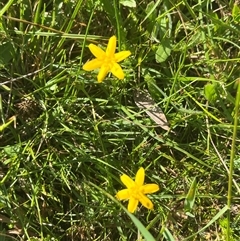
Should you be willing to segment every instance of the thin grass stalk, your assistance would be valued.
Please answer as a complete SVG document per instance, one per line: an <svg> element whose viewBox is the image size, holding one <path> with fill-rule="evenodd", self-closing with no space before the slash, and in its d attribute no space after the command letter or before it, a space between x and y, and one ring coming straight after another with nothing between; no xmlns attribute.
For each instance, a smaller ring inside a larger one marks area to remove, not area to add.
<svg viewBox="0 0 240 241"><path fill-rule="evenodd" d="M230 241L231 239L231 229L230 225L231 217L231 209L230 211L232 200L232 185L234 169L234 164L235 150L235 146L237 135L238 116L239 111L240 93L240 79L238 79L237 82L237 89L235 107L234 121L233 134L232 143L230 157L229 177L228 184L228 195L227 199L228 213L227 220L228 218L227 227L227 241Z"/></svg>
<svg viewBox="0 0 240 241"><path fill-rule="evenodd" d="M117 31L118 45L119 50L121 50L122 43L121 39L122 35L121 37L121 31L119 21L120 23L119 18L119 7L116 0L114 0L114 8L116 20Z"/></svg>
<svg viewBox="0 0 240 241"><path fill-rule="evenodd" d="M82 65L83 55L84 51L83 51L85 48L87 38L89 30L92 20L95 10L98 5L96 2L92 10L89 20L87 25L84 40L83 38L82 50L81 52L79 65L81 66Z"/></svg>

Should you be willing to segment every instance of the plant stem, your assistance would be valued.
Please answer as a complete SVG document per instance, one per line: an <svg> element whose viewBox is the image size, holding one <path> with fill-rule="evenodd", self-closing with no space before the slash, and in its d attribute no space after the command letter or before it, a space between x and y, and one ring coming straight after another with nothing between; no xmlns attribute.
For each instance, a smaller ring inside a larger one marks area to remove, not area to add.
<svg viewBox="0 0 240 241"><path fill-rule="evenodd" d="M227 233L227 241L230 241L231 237L231 231L230 224L231 216L231 212L230 207L231 209L232 189L232 184L234 168L235 147L235 146L237 134L238 116L238 114L240 99L240 79L237 79L237 89L235 106L234 123L233 132L233 136L231 149L230 158L229 176L228 185L228 199L227 203L228 209L228 214Z"/></svg>

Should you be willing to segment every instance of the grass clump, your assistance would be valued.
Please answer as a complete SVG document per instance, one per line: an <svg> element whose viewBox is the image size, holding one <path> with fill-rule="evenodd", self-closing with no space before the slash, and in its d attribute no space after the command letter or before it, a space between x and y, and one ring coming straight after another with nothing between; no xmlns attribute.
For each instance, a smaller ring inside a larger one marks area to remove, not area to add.
<svg viewBox="0 0 240 241"><path fill-rule="evenodd" d="M157 1L75 1L21 1L17 2L9 0L0 2L0 178L0 232L2 240L129 240L215 240L239 240L239 164L239 97L239 23L240 7L233 1ZM117 52L130 51L131 55L121 63L126 78L119 80L109 73L101 84L97 82L98 71L86 72L81 68L87 61L94 58L87 47L92 43L105 50L110 36L117 36ZM149 196L155 207L150 211L140 206L133 215L126 210L127 205L116 200L115 196L123 187L119 177L124 174L132 178L142 166L146 172L146 183L156 183L161 190ZM166 131L149 115L149 111L166 118L170 129ZM135 98L139 92L150 96L141 110ZM154 106L145 105L154 102Z"/></svg>

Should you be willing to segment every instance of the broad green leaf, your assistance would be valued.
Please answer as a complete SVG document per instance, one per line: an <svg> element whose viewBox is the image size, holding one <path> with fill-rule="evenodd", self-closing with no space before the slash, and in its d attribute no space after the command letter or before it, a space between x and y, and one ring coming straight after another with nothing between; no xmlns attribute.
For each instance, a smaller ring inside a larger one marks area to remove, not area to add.
<svg viewBox="0 0 240 241"><path fill-rule="evenodd" d="M153 20L154 23L151 34L151 40L156 42L159 43L163 40L164 41L165 36L166 38L167 31L167 27L168 19L165 17L161 17L163 18L159 18L157 21Z"/></svg>
<svg viewBox="0 0 240 241"><path fill-rule="evenodd" d="M148 23L146 27L147 31L149 36L151 36L151 40L154 40L155 36L154 35L154 29L155 29L157 24L156 20L157 16L157 12L155 8L154 10L154 4L156 4L152 1L148 3L145 10L145 13L148 17Z"/></svg>
<svg viewBox="0 0 240 241"><path fill-rule="evenodd" d="M4 65L3 66L7 64L11 61L13 54L12 54L14 50L14 48L11 42L2 42L4 43L0 43L0 65Z"/></svg>
<svg viewBox="0 0 240 241"><path fill-rule="evenodd" d="M184 206L185 211L188 216L194 217L190 212L192 209L194 205L196 195L197 185L196 178L194 178L192 182L189 190L187 195L185 199Z"/></svg>
<svg viewBox="0 0 240 241"><path fill-rule="evenodd" d="M216 85L209 83L205 85L204 88L204 92L206 99L210 102L214 102L216 100L217 96L216 89Z"/></svg>
<svg viewBox="0 0 240 241"><path fill-rule="evenodd" d="M120 4L122 4L122 5L127 7L134 8L136 7L136 1L134 0L120 0Z"/></svg>
<svg viewBox="0 0 240 241"><path fill-rule="evenodd" d="M165 37L166 39L166 34L169 34L167 33L168 31L168 22L169 22L167 18L168 17L162 17L157 21L157 25L159 30L159 35L158 39L159 39L164 42Z"/></svg>
<svg viewBox="0 0 240 241"><path fill-rule="evenodd" d="M146 7L145 13L146 13L150 21L151 20L155 20L157 17L157 13L155 8L154 7L155 4L154 1L152 1L148 3Z"/></svg>
<svg viewBox="0 0 240 241"><path fill-rule="evenodd" d="M172 48L170 39L169 38L165 38L167 39L162 40L159 46L158 47L158 48L155 55L156 62L161 63L163 62L170 56Z"/></svg>
<svg viewBox="0 0 240 241"><path fill-rule="evenodd" d="M239 22L240 18L240 7L236 4L234 4L232 11L232 16L235 21Z"/></svg>
<svg viewBox="0 0 240 241"><path fill-rule="evenodd" d="M5 165L9 164L12 160L18 157L18 153L20 152L21 144L15 144L13 145L8 145L3 148L4 152L8 157L4 162Z"/></svg>
<svg viewBox="0 0 240 241"><path fill-rule="evenodd" d="M162 1L163 0L157 0L156 3L154 1L153 1L148 4L152 7L151 8L148 8L149 10L147 14L143 20L141 21L140 25L144 24L142 23L146 21L146 19L148 19L151 14L155 11L158 6ZM155 3L153 6L152 6L152 2Z"/></svg>

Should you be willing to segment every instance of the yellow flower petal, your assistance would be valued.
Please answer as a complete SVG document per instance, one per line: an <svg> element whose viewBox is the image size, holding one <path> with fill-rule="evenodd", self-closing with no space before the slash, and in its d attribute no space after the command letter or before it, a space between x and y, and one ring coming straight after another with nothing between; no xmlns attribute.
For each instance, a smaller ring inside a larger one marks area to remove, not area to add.
<svg viewBox="0 0 240 241"><path fill-rule="evenodd" d="M97 59L94 59L84 64L82 68L84 69L82 70L89 71L102 67L100 66L102 66L102 62Z"/></svg>
<svg viewBox="0 0 240 241"><path fill-rule="evenodd" d="M131 54L130 51L122 51L118 53L115 54L117 41L116 36L113 36L109 39L107 47L105 52L95 44L89 44L89 48L92 53L96 58L83 65L83 69L87 71L93 70L99 68L100 68L100 71L97 78L98 82L102 82L107 75L109 71L115 76L120 79L124 79L124 73L121 67L117 62L119 62L123 60L129 56Z"/></svg>
<svg viewBox="0 0 240 241"><path fill-rule="evenodd" d="M139 201L138 200L134 198L130 198L128 205L128 211L131 213L133 213L136 209L138 205Z"/></svg>
<svg viewBox="0 0 240 241"><path fill-rule="evenodd" d="M110 70L108 65L102 65L97 77L98 81L98 82L102 82L105 78L109 71Z"/></svg>
<svg viewBox="0 0 240 241"><path fill-rule="evenodd" d="M141 190L143 194L148 194L156 192L159 190L159 186L156 184L145 184L147 185L143 185L140 190Z"/></svg>
<svg viewBox="0 0 240 241"><path fill-rule="evenodd" d="M115 53L116 47L116 43L117 39L116 41L116 36L112 36L109 40L108 45L106 50L106 54L107 56L111 56L113 57Z"/></svg>
<svg viewBox="0 0 240 241"><path fill-rule="evenodd" d="M128 199L130 198L129 191L128 189L124 189L119 191L118 191L116 195L117 199L121 200Z"/></svg>
<svg viewBox="0 0 240 241"><path fill-rule="evenodd" d="M150 199L146 196L142 194L139 199L139 200L143 206L149 209L153 209L153 204Z"/></svg>
<svg viewBox="0 0 240 241"><path fill-rule="evenodd" d="M129 189L133 187L134 185L135 187L135 183L128 175L124 174L123 174L120 178L124 185Z"/></svg>
<svg viewBox="0 0 240 241"><path fill-rule="evenodd" d="M121 200L125 199L129 199L128 208L129 212L133 213L136 209L139 202L145 207L148 209L153 209L153 205L152 201L144 194L153 193L159 190L159 186L156 184L149 184L143 185L144 183L145 172L144 168L141 167L137 172L134 182L128 175L124 174L120 177L122 181L127 188L122 190L117 193L117 198Z"/></svg>
<svg viewBox="0 0 240 241"><path fill-rule="evenodd" d="M117 53L114 55L116 62L119 62L125 59L132 54L131 53L130 51L122 51L118 53Z"/></svg>
<svg viewBox="0 0 240 241"><path fill-rule="evenodd" d="M120 79L124 79L124 73L120 65L116 63L114 63L113 66L110 71L111 71L111 73L115 76Z"/></svg>
<svg viewBox="0 0 240 241"><path fill-rule="evenodd" d="M105 58L106 55L104 51L100 48L94 44L89 44L89 48L91 52L96 58L101 59L101 60Z"/></svg>
<svg viewBox="0 0 240 241"><path fill-rule="evenodd" d="M135 181L138 186L140 187L144 184L145 172L144 168L141 167L138 171L136 175Z"/></svg>

